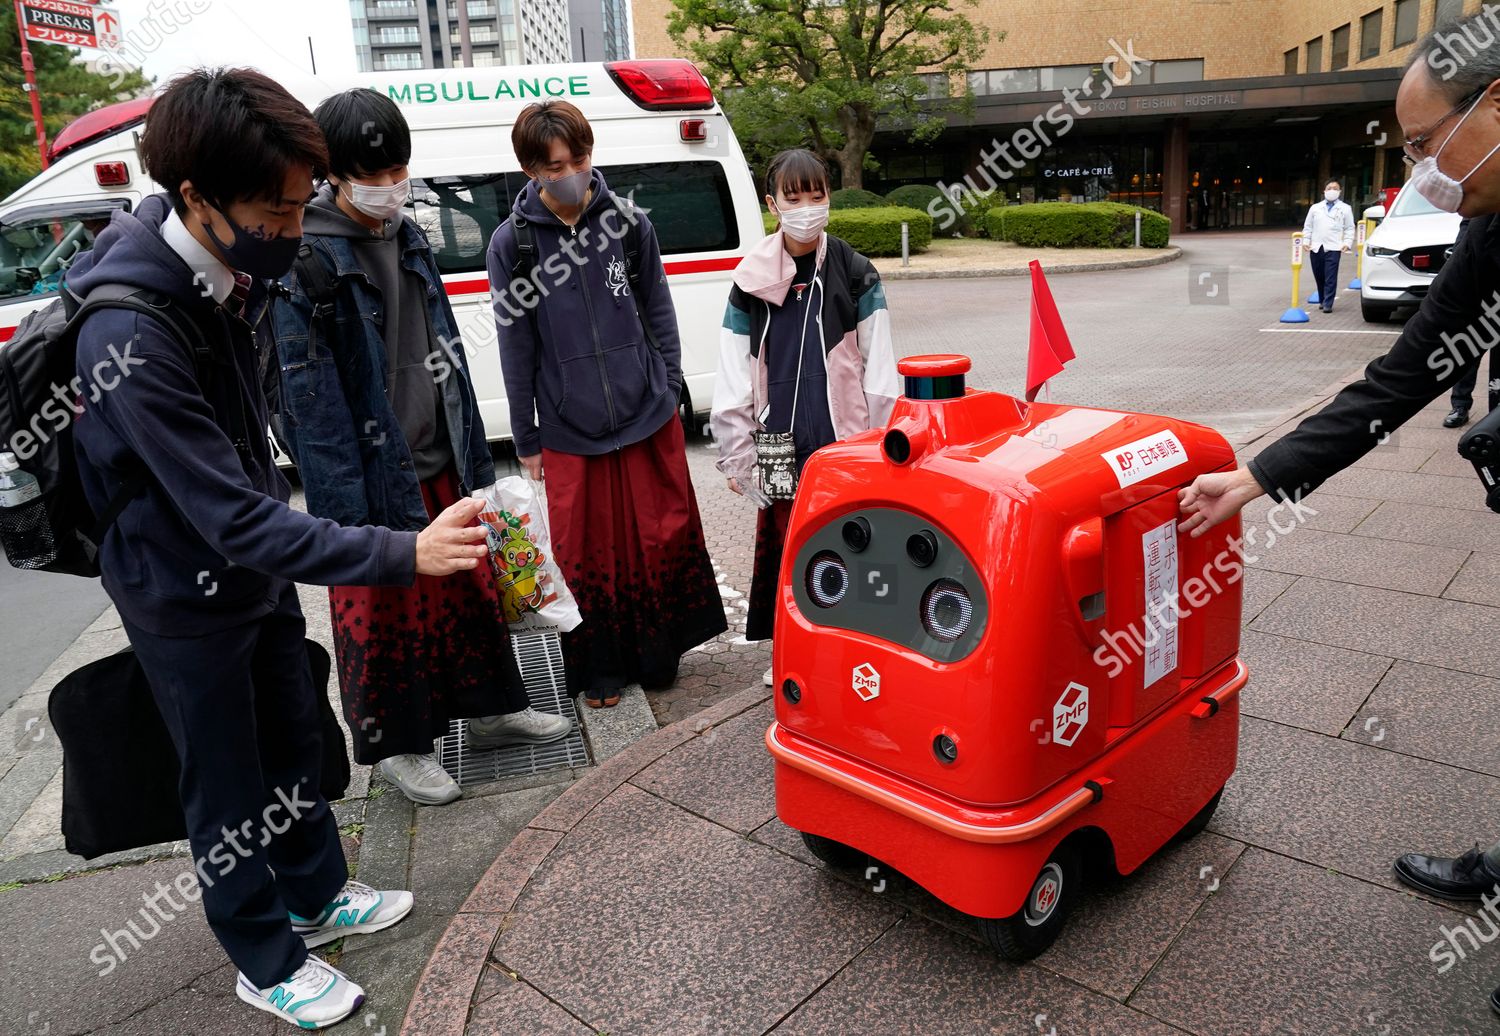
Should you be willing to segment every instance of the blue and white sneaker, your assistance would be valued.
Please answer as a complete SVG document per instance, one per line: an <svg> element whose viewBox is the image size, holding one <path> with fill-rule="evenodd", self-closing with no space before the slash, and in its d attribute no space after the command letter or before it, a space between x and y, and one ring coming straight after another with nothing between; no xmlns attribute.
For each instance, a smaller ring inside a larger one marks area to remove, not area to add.
<svg viewBox="0 0 1500 1036"><path fill-rule="evenodd" d="M358 1010L365 1000L364 990L340 971L315 956L309 956L300 968L285 980L265 989L257 988L242 972L237 977L236 992L238 999L305 1029L323 1028L341 1022Z"/></svg>
<svg viewBox="0 0 1500 1036"><path fill-rule="evenodd" d="M348 935L371 933L385 929L403 920L413 910L413 895L407 891L378 891L358 881L349 880L338 895L318 917L309 919L290 913L293 932L302 937L308 949L314 948Z"/></svg>

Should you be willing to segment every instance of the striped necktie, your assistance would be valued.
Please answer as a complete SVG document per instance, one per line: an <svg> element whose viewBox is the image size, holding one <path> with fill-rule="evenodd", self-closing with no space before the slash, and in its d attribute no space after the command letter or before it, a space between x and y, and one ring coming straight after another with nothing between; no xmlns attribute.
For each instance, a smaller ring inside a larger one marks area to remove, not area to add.
<svg viewBox="0 0 1500 1036"><path fill-rule="evenodd" d="M247 274L234 270L234 286L222 304L223 308L232 316L242 316L253 279Z"/></svg>

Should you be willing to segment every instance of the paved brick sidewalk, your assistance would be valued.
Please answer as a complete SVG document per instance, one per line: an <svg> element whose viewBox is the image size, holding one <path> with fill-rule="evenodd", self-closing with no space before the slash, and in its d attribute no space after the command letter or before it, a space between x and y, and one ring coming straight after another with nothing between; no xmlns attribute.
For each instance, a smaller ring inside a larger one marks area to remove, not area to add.
<svg viewBox="0 0 1500 1036"><path fill-rule="evenodd" d="M165 847L165 858L143 866L138 855L86 864L62 852L56 824L60 798L59 753L43 724L26 722L42 718L47 690L67 671L125 644L113 612L106 612L0 719L8 740L0 746L0 919L9 933L4 958L8 993L0 999L0 1033L94 1033L125 1034L279 1032L274 1019L250 1018L232 998L228 971L196 908L176 917L105 976L90 955L107 934L121 930L136 914L155 880L168 880L185 867L184 846ZM1056 399L1167 412L1214 423L1239 443L1312 391L1387 348L1395 329L1368 329L1359 323L1357 307L1341 299L1339 312L1314 324L1312 330L1285 335L1274 323L1285 289L1283 234L1204 235L1186 241L1184 260L1161 267L1059 278L1052 285L1080 356L1057 384ZM1486 590L1484 552L1472 553L1469 544L1482 542L1487 513L1474 513L1478 496L1471 474L1453 465L1450 434L1433 429L1434 415L1426 415L1427 428L1402 429L1398 441L1345 479L1350 485L1325 493L1324 515L1297 535L1324 533L1347 538L1357 522L1358 542L1329 541L1295 554L1296 538L1287 541L1283 568L1257 572L1247 585L1252 601L1264 605L1325 593L1324 582L1364 602L1372 579L1408 580L1378 599L1379 609L1394 610L1411 594L1444 593L1441 607L1457 606L1466 632L1490 620ZM410 886L418 890L418 913L394 931L334 948L336 956L368 987L370 1007L350 1029L397 1031L415 983L439 939L506 844L532 845L538 836L528 830L536 815L584 773L617 774L628 764L613 762L589 771L560 771L471 791L461 803L435 810L416 810L358 767L349 799L335 805L360 877L381 886ZM1428 823L1448 819L1438 832L1414 823L1397 810L1401 794L1419 790L1407 774L1397 792L1373 791L1376 807L1339 814L1327 840L1332 846L1354 816L1371 832L1394 823L1391 846L1455 849L1487 833L1480 804L1492 789L1486 782L1498 763L1483 762L1486 745L1467 730L1484 728L1482 719L1468 728L1445 712L1440 717L1448 726L1400 728L1389 724L1382 744L1354 745L1354 729L1342 710L1363 707L1367 691L1379 681L1388 693L1420 697L1407 685L1382 683L1389 670L1414 680L1428 670L1410 667L1465 669L1473 682L1443 689L1442 695L1482 711L1491 690L1478 663L1455 664L1440 652L1487 652L1486 641L1477 631L1442 639L1442 651L1376 637L1372 643L1343 645L1344 653L1374 655L1348 687L1338 680L1339 665L1352 663L1332 640L1318 658L1320 675L1309 692L1300 694L1287 675L1279 682L1259 680L1260 672L1276 673L1269 662L1253 659L1259 677L1246 702L1259 693L1276 695L1290 717L1269 716L1271 733L1295 728L1317 739L1343 734L1343 744L1380 753L1375 759L1396 758L1395 770L1408 765L1400 754L1424 755L1438 778L1449 778L1453 764L1463 768L1455 779L1464 790L1458 806L1443 810L1428 788L1421 798ZM713 467L713 453L701 439L689 443L689 460L714 560L722 576L726 606L738 626L723 638L686 658L678 686L650 697L659 723L687 720L670 738L689 738L680 751L709 751L711 758L671 753L687 767L679 779L709 795L724 782L742 784L745 795L733 824L746 825L756 809L764 814L764 753L753 748L733 754L730 724L716 726L715 711L742 691L756 686L768 661L767 647L734 642L744 628L740 595L748 588L754 512L743 500L728 493ZM893 282L887 286L900 353L963 350L975 357L974 385L1017 389L1024 358L1028 294L1024 277L979 280ZM605 854L578 879L581 887L596 884L598 874L643 883L660 902L686 887L681 876L702 863L664 857L642 842L643 835L627 833L611 850L626 854L618 859ZM1304 855L1288 852L1276 838L1226 829L1239 842L1220 847L1231 856L1259 852L1300 860L1316 857L1310 849ZM711 987L695 987L697 971L684 963L687 972L673 995L711 1016L720 995ZM1194 268L1208 262L1219 272L1226 306L1194 300ZM320 588L304 588L303 599L311 636L328 642L326 595ZM1185 895L1193 888L1166 871L1161 879L1172 919L1198 906L1198 900ZM1249 657L1256 638L1297 637L1298 614L1283 618L1271 607L1265 614L1295 629L1252 626L1246 650ZM1246 760L1259 759L1273 781L1281 781L1271 754L1250 739L1259 728L1247 721ZM1480 988L1490 979L1471 961L1446 979ZM736 962L761 950L750 936L770 921L757 920L750 935L737 931ZM1339 804L1366 791L1337 781L1342 771L1331 765L1326 780L1335 785ZM1377 769L1349 771L1359 780L1385 782L1401 775ZM628 788L667 802L663 789L634 778ZM1426 575L1391 561L1405 549L1419 559ZM705 799L707 821L721 827L726 816ZM797 888L819 889L825 878L811 871ZM800 966L793 958L773 953L766 958L794 971ZM885 1023L857 1017L851 1025L879 1032ZM1455 564L1459 572L1444 589L1435 586L1442 573ZM1120 998L1128 969L1103 993ZM774 829L759 824L753 837L769 843ZM716 879L722 884L744 884L729 870ZM1236 817L1233 800L1226 800L1221 821ZM888 911L893 897L888 889L875 911ZM691 961L693 947L677 944L682 961ZM1341 581L1333 559L1348 566L1350 575ZM1330 866L1358 853L1346 846ZM761 719L740 721L739 737ZM1263 822L1262 811L1241 822L1247 825ZM1420 971L1423 960L1407 961L1409 971ZM1431 520L1424 509L1437 511L1444 521ZM1286 771L1296 774L1297 750ZM1376 714L1381 722L1393 714L1389 708ZM85 867L96 868L81 876L67 877ZM792 860L781 846L777 860ZM1456 924L1450 911L1436 915ZM1366 935L1353 944L1365 946L1372 936ZM1309 568L1307 573L1290 570L1294 564ZM669 976L674 967L663 965L661 975ZM1442 750L1454 755L1458 762L1441 757ZM1348 333L1318 334L1320 328ZM701 777L692 769L702 762ZM1073 1031L1059 1024L1059 1034ZM954 952L942 946L937 955Z"/></svg>
<svg viewBox="0 0 1500 1036"><path fill-rule="evenodd" d="M1318 514L1266 550L1247 576L1243 655L1253 675L1244 695L1240 764L1209 831L1160 855L1135 875L1090 892L1056 947L1020 968L999 962L976 941L968 921L883 867L836 873L819 864L775 817L771 767L761 738L773 714L768 690L755 687L652 736L580 780L531 821L497 858L447 928L418 985L402 1036L508 1033L779 1034L1164 1034L1465 1034L1497 1031L1486 1000L1500 973L1463 926L1490 937L1496 929L1467 910L1405 892L1389 871L1392 858L1408 850L1455 853L1495 834L1500 748L1487 732L1500 711L1500 650L1489 635L1500 616L1500 550L1475 477L1450 455L1455 434L1438 427L1445 405L1434 404L1386 446L1306 501ZM1246 512L1266 543L1265 501ZM1455 965L1441 970L1436 945L1453 946Z"/></svg>

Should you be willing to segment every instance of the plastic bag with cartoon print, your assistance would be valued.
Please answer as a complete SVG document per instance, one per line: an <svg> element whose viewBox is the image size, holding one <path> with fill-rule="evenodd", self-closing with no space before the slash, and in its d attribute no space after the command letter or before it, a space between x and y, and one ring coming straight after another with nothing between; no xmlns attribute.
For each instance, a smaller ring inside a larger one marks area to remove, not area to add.
<svg viewBox="0 0 1500 1036"><path fill-rule="evenodd" d="M486 527L490 567L501 597L503 617L510 627L517 630L570 632L582 622L579 609L553 557L543 485L518 475L505 477L485 489L475 491L472 495L486 504L478 519Z"/></svg>

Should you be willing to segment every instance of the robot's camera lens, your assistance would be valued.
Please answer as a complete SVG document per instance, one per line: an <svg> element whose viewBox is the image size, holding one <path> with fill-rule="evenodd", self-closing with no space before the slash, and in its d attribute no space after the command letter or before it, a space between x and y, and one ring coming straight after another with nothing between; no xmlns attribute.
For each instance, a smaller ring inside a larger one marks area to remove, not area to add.
<svg viewBox="0 0 1500 1036"><path fill-rule="evenodd" d="M847 568L843 560L835 552L823 551L815 555L809 564L806 579L806 588L809 595L818 606L825 608L833 607L844 599L849 589L850 580Z"/></svg>
<svg viewBox="0 0 1500 1036"><path fill-rule="evenodd" d="M924 530L913 535L908 538L906 547L908 555L912 562L920 567L927 567L933 564L936 559L938 551L938 545L935 535L930 531Z"/></svg>
<svg viewBox="0 0 1500 1036"><path fill-rule="evenodd" d="M863 552L868 546L871 539L871 529L868 520L863 517L857 517L843 523L842 532L842 537L846 545L854 552Z"/></svg>
<svg viewBox="0 0 1500 1036"><path fill-rule="evenodd" d="M933 744L934 753L941 762L948 763L955 762L958 752L957 746L953 739L945 734L935 737Z"/></svg>

